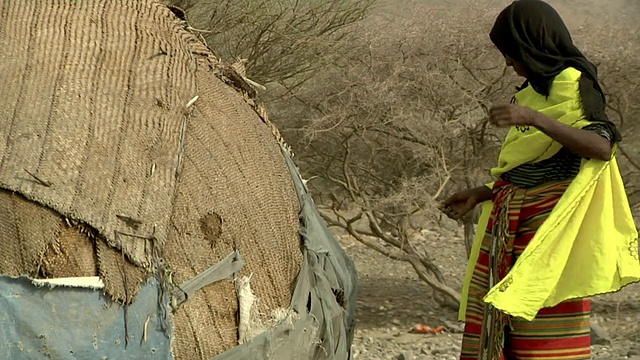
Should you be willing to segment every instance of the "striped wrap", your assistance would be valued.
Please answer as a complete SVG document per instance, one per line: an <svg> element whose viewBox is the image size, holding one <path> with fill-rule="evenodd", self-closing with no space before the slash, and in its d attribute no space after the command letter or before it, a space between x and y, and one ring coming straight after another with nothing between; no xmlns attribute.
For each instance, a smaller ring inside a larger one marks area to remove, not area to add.
<svg viewBox="0 0 640 360"><path fill-rule="evenodd" d="M545 221L569 185L571 181L551 181L528 189L517 187L505 180L495 183L493 201L495 205L484 236L479 256L472 277L469 291L462 348L461 360L483 359L494 360L511 358L522 359L590 359L590 299L569 300L551 308L542 309L533 321L508 316L482 300L490 288L496 285L510 270L535 234L540 225Z"/></svg>

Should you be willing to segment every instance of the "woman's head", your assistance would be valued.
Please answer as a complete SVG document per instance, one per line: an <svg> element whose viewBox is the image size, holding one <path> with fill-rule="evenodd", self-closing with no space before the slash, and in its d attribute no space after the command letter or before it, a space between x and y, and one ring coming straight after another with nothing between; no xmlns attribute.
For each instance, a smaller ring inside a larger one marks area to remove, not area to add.
<svg viewBox="0 0 640 360"><path fill-rule="evenodd" d="M507 65L513 67L518 74L527 78L527 82L533 86L535 90L546 96L550 93L552 82L558 74L568 67L572 67L582 72L582 77L580 81L580 93L585 114L589 120L607 121L605 96L598 82L597 69L581 52L573 43L570 33L560 16L550 5L541 0L516 0L499 14L490 33L490 38L495 45L504 55ZM614 141L620 141L620 135L616 132Z"/></svg>
<svg viewBox="0 0 640 360"><path fill-rule="evenodd" d="M528 72L525 65L519 61L516 60L511 56L507 54L503 53L503 55L505 58L505 62L508 67L512 67L515 72L519 75L526 78L528 76Z"/></svg>
<svg viewBox="0 0 640 360"><path fill-rule="evenodd" d="M597 75L595 66L589 62L573 43L570 33L559 14L546 2L539 0L517 0L504 9L498 16L490 33L491 40L502 53L507 61L520 75L524 76L533 84L540 88L548 90L553 78L566 68L572 66L585 73L597 82Z"/></svg>

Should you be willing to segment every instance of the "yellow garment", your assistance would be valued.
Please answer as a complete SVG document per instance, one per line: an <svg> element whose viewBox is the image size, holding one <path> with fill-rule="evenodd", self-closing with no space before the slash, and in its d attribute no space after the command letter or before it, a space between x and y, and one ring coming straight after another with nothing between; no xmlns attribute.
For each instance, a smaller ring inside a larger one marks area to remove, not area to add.
<svg viewBox="0 0 640 360"><path fill-rule="evenodd" d="M540 309L554 306L568 299L580 298L616 291L627 284L640 281L640 261L638 257L638 235L615 156L610 161L584 160L580 171L506 277L489 291L484 301L511 315L533 320ZM584 118L579 91L579 80L581 72L569 67L554 79L549 98L536 93L530 86L516 94L517 104L529 107L572 127L581 128L590 123ZM561 145L537 129L531 128L523 132L513 127L507 135L499 157L498 166L490 171L496 177L524 163L536 162L549 158L560 149ZM464 321L469 286L482 241L493 206L490 201L482 204L482 213L478 225L463 288L459 318Z"/></svg>

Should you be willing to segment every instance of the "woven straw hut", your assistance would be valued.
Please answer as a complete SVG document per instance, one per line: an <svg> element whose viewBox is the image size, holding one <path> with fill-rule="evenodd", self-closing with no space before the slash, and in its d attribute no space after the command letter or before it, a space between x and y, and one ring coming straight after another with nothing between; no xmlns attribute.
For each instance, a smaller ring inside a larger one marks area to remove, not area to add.
<svg viewBox="0 0 640 360"><path fill-rule="evenodd" d="M177 12L156 1L61 0L0 0L0 244L0 358L89 359L155 358L170 359L347 359L352 336L355 277L353 266L320 219L284 143L262 109L249 82L231 66L221 63Z"/></svg>

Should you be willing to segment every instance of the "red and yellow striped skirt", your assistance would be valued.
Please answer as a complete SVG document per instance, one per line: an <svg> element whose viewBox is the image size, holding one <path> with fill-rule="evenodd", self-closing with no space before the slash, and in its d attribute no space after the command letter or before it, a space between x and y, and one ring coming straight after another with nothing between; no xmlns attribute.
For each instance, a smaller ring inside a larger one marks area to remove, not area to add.
<svg viewBox="0 0 640 360"><path fill-rule="evenodd" d="M582 299L564 302L554 307L542 309L533 321L528 321L503 314L482 301L489 289L507 274L524 250L541 224L545 221L568 186L570 181L546 183L536 187L526 189L518 188L506 182L497 182L494 187L494 210L488 224L470 285L462 346L461 360L555 359L569 360L590 359L590 300Z"/></svg>

